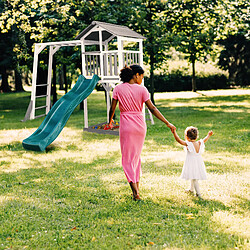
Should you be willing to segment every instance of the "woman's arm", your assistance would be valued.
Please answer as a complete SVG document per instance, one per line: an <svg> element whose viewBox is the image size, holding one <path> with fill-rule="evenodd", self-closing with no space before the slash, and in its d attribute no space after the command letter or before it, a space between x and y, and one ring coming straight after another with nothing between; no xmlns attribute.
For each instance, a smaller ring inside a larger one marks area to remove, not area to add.
<svg viewBox="0 0 250 250"><path fill-rule="evenodd" d="M212 135L213 135L213 131L211 131L213 130L209 131L207 135L203 140L203 141L205 144Z"/></svg>
<svg viewBox="0 0 250 250"><path fill-rule="evenodd" d="M187 146L187 144L184 140L180 139L176 131L176 129L174 129L173 134L175 139L178 143L182 145Z"/></svg>
<svg viewBox="0 0 250 250"><path fill-rule="evenodd" d="M145 102L145 103L148 108L153 115L160 120L166 124L171 130L173 132L174 129L176 129L174 125L167 121L166 119L161 113L153 104L150 99Z"/></svg>
<svg viewBox="0 0 250 250"><path fill-rule="evenodd" d="M109 113L109 126L112 126L112 122L115 111L117 104L118 100L114 99L112 99L111 107Z"/></svg>

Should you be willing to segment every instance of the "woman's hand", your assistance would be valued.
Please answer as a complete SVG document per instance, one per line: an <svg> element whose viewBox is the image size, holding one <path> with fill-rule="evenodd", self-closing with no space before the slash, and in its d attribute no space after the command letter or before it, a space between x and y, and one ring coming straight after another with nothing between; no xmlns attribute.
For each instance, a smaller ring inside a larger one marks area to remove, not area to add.
<svg viewBox="0 0 250 250"><path fill-rule="evenodd" d="M114 122L113 118L108 125L111 129L113 128L113 124L111 123L115 123Z"/></svg>
<svg viewBox="0 0 250 250"><path fill-rule="evenodd" d="M173 124L169 123L168 123L167 127L169 127L172 133L177 130L176 129L176 128Z"/></svg>

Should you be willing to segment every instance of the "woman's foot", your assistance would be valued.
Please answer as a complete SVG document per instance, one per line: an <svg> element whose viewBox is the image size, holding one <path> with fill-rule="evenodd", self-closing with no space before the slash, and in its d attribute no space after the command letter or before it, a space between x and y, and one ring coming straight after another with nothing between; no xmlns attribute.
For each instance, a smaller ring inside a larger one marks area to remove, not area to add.
<svg viewBox="0 0 250 250"><path fill-rule="evenodd" d="M134 200L136 196L137 197L138 196L139 198L139 192L137 186L137 184L135 183L130 182L130 186L133 194L133 198Z"/></svg>
<svg viewBox="0 0 250 250"><path fill-rule="evenodd" d="M142 199L140 198L139 194L138 194L134 196L133 194L133 200L138 201Z"/></svg>

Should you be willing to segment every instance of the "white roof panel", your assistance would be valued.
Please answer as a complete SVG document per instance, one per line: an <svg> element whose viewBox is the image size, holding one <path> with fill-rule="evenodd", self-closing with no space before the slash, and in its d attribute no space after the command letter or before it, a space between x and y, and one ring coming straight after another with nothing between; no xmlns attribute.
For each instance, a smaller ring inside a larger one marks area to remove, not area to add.
<svg viewBox="0 0 250 250"><path fill-rule="evenodd" d="M134 31L125 26L108 23L96 21L93 21L90 25L79 34L75 39L80 40L83 36L85 40L99 41L99 32L94 30L91 33L91 30L95 28L96 27L100 27L104 30L102 35L103 37L103 41L108 40L112 35L117 36L140 39L145 39L147 38Z"/></svg>

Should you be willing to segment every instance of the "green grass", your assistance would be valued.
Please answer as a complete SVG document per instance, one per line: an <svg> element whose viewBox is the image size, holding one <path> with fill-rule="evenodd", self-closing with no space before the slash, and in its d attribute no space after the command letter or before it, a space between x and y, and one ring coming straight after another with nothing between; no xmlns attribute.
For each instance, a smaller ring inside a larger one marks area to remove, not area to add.
<svg viewBox="0 0 250 250"><path fill-rule="evenodd" d="M46 152L25 151L20 143L39 126L43 118L22 123L30 97L30 93L13 93L9 94L0 94L0 243L0 249L122 249L246 249L250 248L249 189L249 95L219 96L160 100L156 102L159 109L177 128L178 133L182 137L185 128L190 125L198 126L201 139L211 128L215 135L206 143L206 150L203 156L209 177L207 181L199 182L204 200L199 200L184 193L189 183L179 179L185 154L181 146L177 144L169 130L158 120L154 126L149 124L145 143L142 154L142 163L143 175L141 179L141 194L144 202L132 202L129 186L122 170L118 136L100 135L83 132L83 113L77 107L59 137L47 148ZM106 113L103 93L93 93L88 100L89 124L95 124L106 121ZM189 220L187 214L194 214Z"/></svg>

